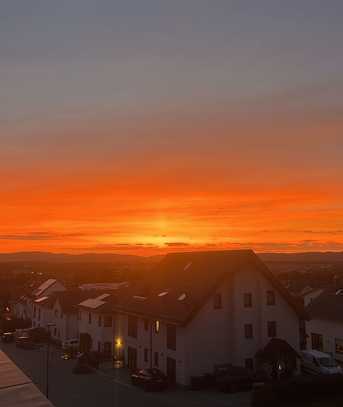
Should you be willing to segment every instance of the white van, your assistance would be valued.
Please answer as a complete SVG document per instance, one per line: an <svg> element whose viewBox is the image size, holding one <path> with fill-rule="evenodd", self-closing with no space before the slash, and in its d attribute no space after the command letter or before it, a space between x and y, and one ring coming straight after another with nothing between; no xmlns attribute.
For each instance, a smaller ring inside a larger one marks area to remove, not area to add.
<svg viewBox="0 0 343 407"><path fill-rule="evenodd" d="M343 372L341 366L339 366L335 360L331 355L315 350L307 350L301 352L302 356L301 366L304 373L312 374L316 375L317 374L326 374L324 375L333 374L342 374Z"/></svg>

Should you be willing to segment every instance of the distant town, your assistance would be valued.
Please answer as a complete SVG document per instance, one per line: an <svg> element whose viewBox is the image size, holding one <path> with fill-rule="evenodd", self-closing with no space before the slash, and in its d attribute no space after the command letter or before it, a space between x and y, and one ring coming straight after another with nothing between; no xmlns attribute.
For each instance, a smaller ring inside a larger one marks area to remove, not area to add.
<svg viewBox="0 0 343 407"><path fill-rule="evenodd" d="M222 405L223 397L237 397L236 405L250 405L252 393L255 405L266 405L266 398L276 400L282 393L277 384L297 377L318 378L331 376L331 380L342 377L343 351L343 253L257 254L249 250L174 253L148 258L136 256L104 255L57 255L46 253L24 253L0 255L1 300L2 314L1 324L2 350L33 378L42 392L61 406L73 405L67 391L63 397L55 392L57 387L56 375L70 375L70 380L84 374L90 387L102 377L104 382L114 379L118 386L134 386L134 390L168 390L170 403L178 403L177 395L186 389L196 390L188 404L199 403L198 394L206 394L206 403L197 405ZM337 382L324 384L333 390Z"/></svg>

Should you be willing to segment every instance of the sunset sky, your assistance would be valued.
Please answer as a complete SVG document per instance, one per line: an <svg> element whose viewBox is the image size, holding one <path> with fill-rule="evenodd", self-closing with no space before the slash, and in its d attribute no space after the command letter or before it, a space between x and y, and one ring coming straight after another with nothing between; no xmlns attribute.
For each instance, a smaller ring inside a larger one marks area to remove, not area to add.
<svg viewBox="0 0 343 407"><path fill-rule="evenodd" d="M172 0L58 0L0 0L0 252L46 250L56 252L115 252L147 255L175 250L250 247L258 251L310 251L343 250L343 2L339 0Z"/></svg>

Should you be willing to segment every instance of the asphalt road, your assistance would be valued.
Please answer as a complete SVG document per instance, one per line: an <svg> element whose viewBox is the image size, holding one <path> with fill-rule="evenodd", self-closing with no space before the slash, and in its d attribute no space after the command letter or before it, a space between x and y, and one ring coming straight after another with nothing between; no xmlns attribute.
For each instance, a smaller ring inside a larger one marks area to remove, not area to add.
<svg viewBox="0 0 343 407"><path fill-rule="evenodd" d="M162 407L246 407L250 405L248 394L226 395L220 393L181 391L183 390L170 391L163 393L148 393L130 384L127 380L123 379L120 370L115 370L113 375L107 374L101 371L86 375L76 375L71 372L76 360L65 361L60 358L60 353L52 347L51 352L49 375L49 398L56 407L103 407L118 406L129 407L133 406ZM1 344L1 348L33 381L45 395L46 389L46 348L34 350L27 350L16 348L14 344Z"/></svg>

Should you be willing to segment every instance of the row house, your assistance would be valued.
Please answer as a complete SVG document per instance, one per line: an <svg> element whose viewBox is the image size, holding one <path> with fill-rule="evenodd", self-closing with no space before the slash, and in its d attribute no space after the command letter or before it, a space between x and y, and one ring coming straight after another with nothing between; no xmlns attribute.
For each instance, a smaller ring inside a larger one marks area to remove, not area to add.
<svg viewBox="0 0 343 407"><path fill-rule="evenodd" d="M333 356L338 362L343 362L343 289L339 289L338 288L325 290L318 296L309 303L306 309L310 319L306 323L306 328L308 345L308 349L311 349L325 352Z"/></svg>
<svg viewBox="0 0 343 407"><path fill-rule="evenodd" d="M130 368L158 367L167 374L171 382L188 385L191 377L213 372L216 365L227 363L252 369L256 368L256 354L264 348L272 339L279 338L286 342L296 351L300 349L302 320L305 315L301 306L290 295L269 270L251 250L237 251L179 253L167 255L151 274L151 281L145 281L140 286L126 287L117 291L112 307L114 320L112 337L114 357L123 359ZM90 311L88 324L92 318Z"/></svg>
<svg viewBox="0 0 343 407"><path fill-rule="evenodd" d="M66 291L65 287L62 283L55 279L48 279L38 286L30 295L26 295L19 298L14 305L14 312L16 317L31 320L33 327L38 326L43 326L40 315L43 311L39 310L43 304L51 294L58 292Z"/></svg>
<svg viewBox="0 0 343 407"><path fill-rule="evenodd" d="M78 309L79 302L85 299L89 294L81 290L75 289L63 292L59 292L52 295L53 296L51 318L51 325L50 333L52 337L56 342L63 343L70 340L75 340L79 338Z"/></svg>
<svg viewBox="0 0 343 407"><path fill-rule="evenodd" d="M78 304L78 327L81 350L91 350L103 353L109 357L113 356L114 348L114 329L113 296L107 292L94 297L86 299Z"/></svg>

